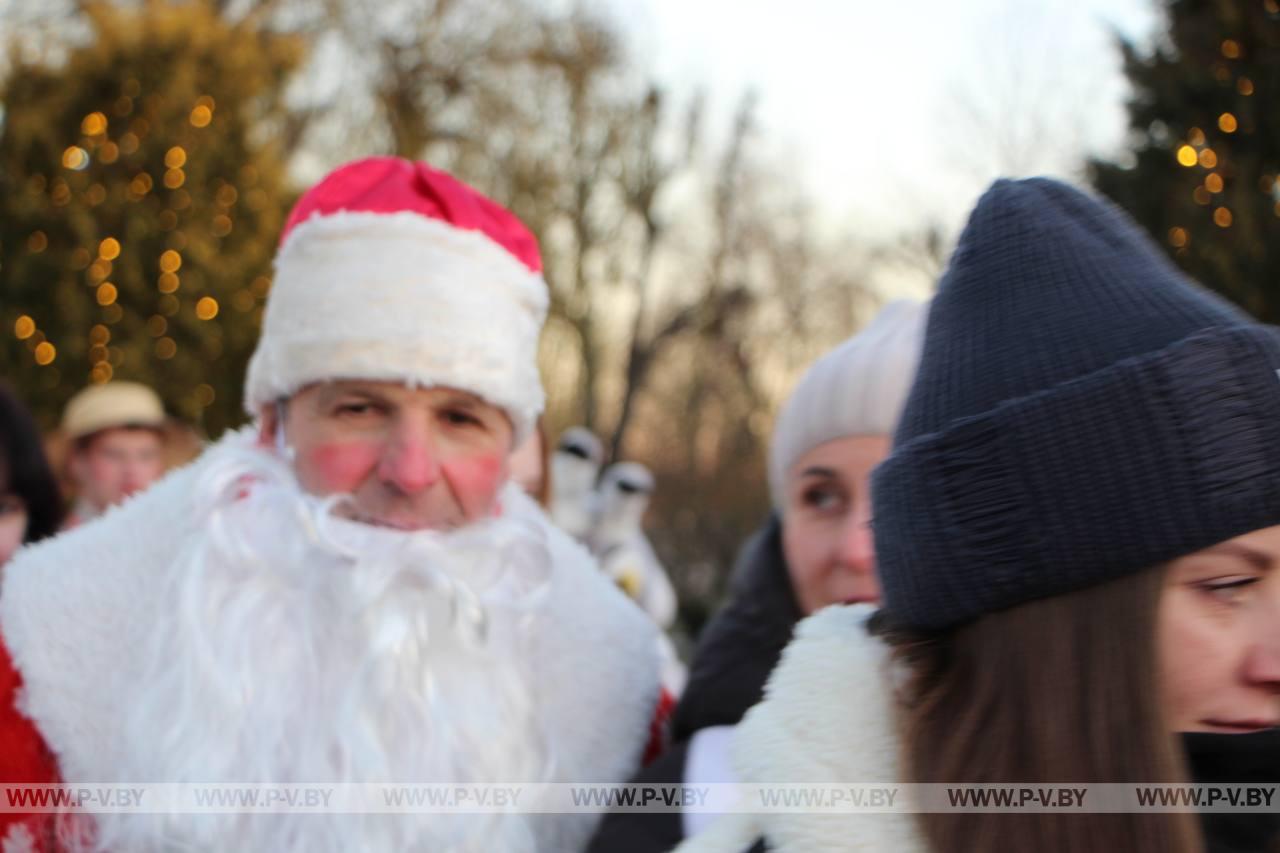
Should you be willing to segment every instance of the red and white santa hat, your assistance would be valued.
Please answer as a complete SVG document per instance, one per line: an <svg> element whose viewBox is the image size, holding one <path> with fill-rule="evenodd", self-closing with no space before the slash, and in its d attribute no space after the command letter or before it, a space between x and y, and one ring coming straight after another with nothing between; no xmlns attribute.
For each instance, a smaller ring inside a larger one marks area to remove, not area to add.
<svg viewBox="0 0 1280 853"><path fill-rule="evenodd" d="M538 338L547 311L548 296L536 239L512 213L449 175L426 165L389 156L353 161L330 174L300 198L285 225L275 263L276 271L258 346L250 362L246 383L246 405L251 414L315 382L348 379L403 381L427 387L442 386L466 390L505 410L514 426L517 442L529 433L543 407L544 396L537 365Z"/></svg>

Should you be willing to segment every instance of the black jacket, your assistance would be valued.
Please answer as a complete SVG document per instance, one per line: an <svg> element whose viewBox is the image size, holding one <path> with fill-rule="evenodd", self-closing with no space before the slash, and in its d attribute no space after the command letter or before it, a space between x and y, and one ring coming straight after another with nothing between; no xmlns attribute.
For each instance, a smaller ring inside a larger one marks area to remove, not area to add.
<svg viewBox="0 0 1280 853"><path fill-rule="evenodd" d="M1203 784L1260 784L1273 785L1280 781L1280 728L1252 734L1219 734L1197 733L1183 734L1182 739L1193 781ZM1200 818L1208 853L1280 853L1280 810L1267 813L1201 813ZM1280 803L1273 803L1273 808L1280 808Z"/></svg>
<svg viewBox="0 0 1280 853"><path fill-rule="evenodd" d="M636 783L677 784L682 783L689 740L700 728L737 724L749 708L762 699L764 686L801 617L782 550L781 522L775 515L743 547L734 567L728 602L703 630L694 655L689 680L672 718L672 746L631 781ZM680 813L613 813L606 814L588 849L589 853L666 853L684 839Z"/></svg>

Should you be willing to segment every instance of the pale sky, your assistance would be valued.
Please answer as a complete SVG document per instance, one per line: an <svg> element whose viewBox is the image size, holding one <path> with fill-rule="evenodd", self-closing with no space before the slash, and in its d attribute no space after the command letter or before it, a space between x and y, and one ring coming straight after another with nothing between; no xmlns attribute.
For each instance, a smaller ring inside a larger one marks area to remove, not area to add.
<svg viewBox="0 0 1280 853"><path fill-rule="evenodd" d="M810 190L834 226L882 236L935 219L953 234L981 190L1000 173L1071 175L1087 152L1114 152L1123 140L1125 86L1111 30L1148 43L1159 21L1153 0L920 0L894 3L869 0L594 0L592 6L608 10L630 35L637 61L678 96L704 86L725 123L741 92L753 86L760 95L760 116L772 156Z"/></svg>

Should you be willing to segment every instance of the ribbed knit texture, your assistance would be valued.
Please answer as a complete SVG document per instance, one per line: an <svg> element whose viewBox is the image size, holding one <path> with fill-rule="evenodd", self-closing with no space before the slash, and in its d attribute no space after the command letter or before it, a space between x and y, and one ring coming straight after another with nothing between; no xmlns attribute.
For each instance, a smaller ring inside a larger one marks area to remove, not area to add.
<svg viewBox="0 0 1280 853"><path fill-rule="evenodd" d="M769 450L768 469L774 510L785 513L787 474L806 453L830 441L851 436L887 436L893 434L912 382L919 357L928 307L924 304L900 299L884 307L866 327L821 357L807 369L778 414Z"/></svg>
<svg viewBox="0 0 1280 853"><path fill-rule="evenodd" d="M877 556L886 607L895 622L921 629L943 628L1023 602L1076 589L1150 567L1252 530L1280 523L1280 337L1183 276L1119 209L1054 180L999 181L978 201L930 310L921 364L896 434L894 453L875 473L873 493Z"/></svg>

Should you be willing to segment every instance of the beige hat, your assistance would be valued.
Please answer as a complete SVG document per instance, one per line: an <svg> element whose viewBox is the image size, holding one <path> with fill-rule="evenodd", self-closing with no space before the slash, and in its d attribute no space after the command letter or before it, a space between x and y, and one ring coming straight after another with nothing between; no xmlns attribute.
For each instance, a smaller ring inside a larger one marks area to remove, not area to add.
<svg viewBox="0 0 1280 853"><path fill-rule="evenodd" d="M131 426L161 428L165 425L165 415L162 403L154 391L138 383L120 381L91 386L76 394L65 407L62 428L67 438L73 441L105 429Z"/></svg>

